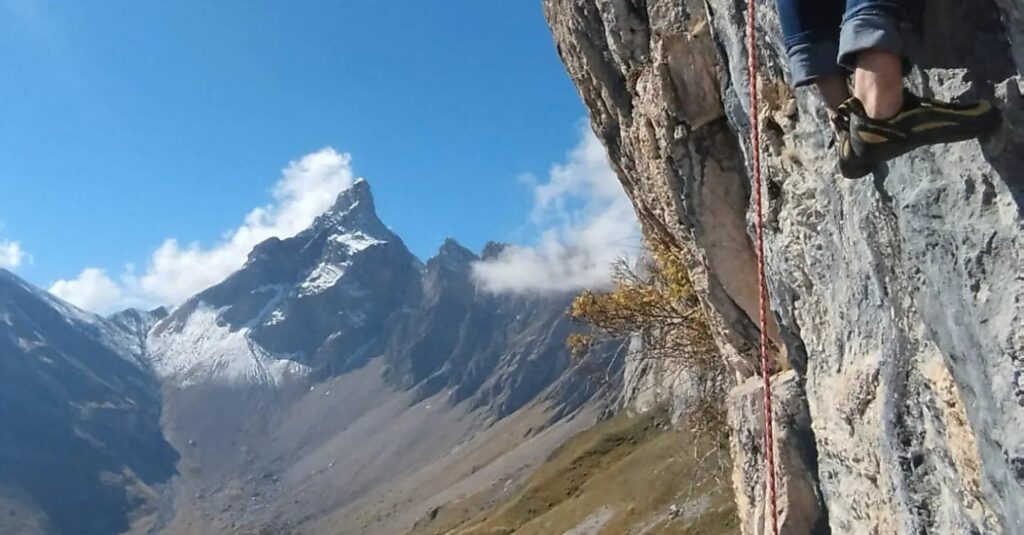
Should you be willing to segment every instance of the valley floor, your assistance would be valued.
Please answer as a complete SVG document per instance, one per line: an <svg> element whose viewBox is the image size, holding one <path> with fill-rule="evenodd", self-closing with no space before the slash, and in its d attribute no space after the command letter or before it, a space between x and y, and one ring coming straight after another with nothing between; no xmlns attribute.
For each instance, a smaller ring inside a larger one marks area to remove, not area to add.
<svg viewBox="0 0 1024 535"><path fill-rule="evenodd" d="M665 412L654 412L643 416L633 417L621 415L580 433L565 443L519 489L504 489L498 484L489 489L462 497L430 511L405 535L553 535L620 535L695 534L712 535L739 533L738 522L725 468L729 460L706 455L711 445L695 443L692 435L671 425Z"/></svg>

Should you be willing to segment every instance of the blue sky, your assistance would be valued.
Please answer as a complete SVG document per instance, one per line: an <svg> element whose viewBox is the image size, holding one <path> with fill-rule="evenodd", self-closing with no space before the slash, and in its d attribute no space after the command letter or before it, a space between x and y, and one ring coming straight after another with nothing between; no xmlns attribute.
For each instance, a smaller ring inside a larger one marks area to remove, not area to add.
<svg viewBox="0 0 1024 535"><path fill-rule="evenodd" d="M130 264L142 271L165 239L211 247L255 208L273 202L272 190L288 163L328 146L351 155L354 173L371 181L382 218L422 257L428 257L448 235L475 249L490 239L537 243L548 230L537 223L537 185L521 178L530 173L543 185L552 178L552 164L570 165L572 149L586 143L580 127L585 111L557 56L538 0L406 0L288 1L64 2L37 0L0 0L0 185L0 245L15 242L25 255L16 272L44 288L92 267L117 280ZM574 185L562 193L587 196Z"/></svg>

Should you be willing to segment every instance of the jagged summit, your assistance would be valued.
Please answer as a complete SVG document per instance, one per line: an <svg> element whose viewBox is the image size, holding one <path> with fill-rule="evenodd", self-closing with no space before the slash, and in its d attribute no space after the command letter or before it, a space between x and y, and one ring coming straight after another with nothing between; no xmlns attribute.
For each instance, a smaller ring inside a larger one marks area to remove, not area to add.
<svg viewBox="0 0 1024 535"><path fill-rule="evenodd" d="M334 203L330 208L315 218L310 226L291 238L272 237L260 243L249 253L245 269L254 264L281 264L283 256L293 255L297 249L306 254L310 247L327 255L327 249L340 250L344 253L354 254L370 247L401 241L380 219L377 215L370 185L365 179L359 179L338 194Z"/></svg>
<svg viewBox="0 0 1024 535"><path fill-rule="evenodd" d="M360 179L339 194L333 206L315 219L311 226L291 238L266 240L253 250L245 266L220 283L195 296L154 328L153 359L162 375L199 378L213 374L230 381L241 380L275 384L287 375L302 375L314 369L345 367L345 361L371 340L384 321L399 308L418 282L420 263L399 238L377 216L369 182ZM180 346L184 338L192 347Z"/></svg>
<svg viewBox="0 0 1024 535"><path fill-rule="evenodd" d="M110 315L105 319L126 334L133 345L133 351L139 355L144 355L147 335L154 325L169 315L169 310L163 306L150 310L142 310L135 308L129 308Z"/></svg>
<svg viewBox="0 0 1024 535"><path fill-rule="evenodd" d="M456 240L454 237L447 237L439 249L438 255L451 254L464 254L468 253L470 255L475 256L475 254Z"/></svg>
<svg viewBox="0 0 1024 535"><path fill-rule="evenodd" d="M349 257L370 248L393 244L395 249L410 256L413 264L418 265L418 261L407 250L400 237L384 224L377 214L371 188L369 182L360 178L348 188L339 193L333 206L314 221L310 228L296 236L297 241L306 241L310 247L321 248L320 242L327 242L323 250L326 263L347 263Z"/></svg>
<svg viewBox="0 0 1024 535"><path fill-rule="evenodd" d="M480 255L481 260L491 260L496 258L502 254L509 246L508 244L494 241L488 241L483 248Z"/></svg>
<svg viewBox="0 0 1024 535"><path fill-rule="evenodd" d="M441 265L450 268L460 268L467 267L473 262L479 260L478 256L470 250L462 245L453 238L448 237L439 248L437 253L427 263L428 270L435 265Z"/></svg>
<svg viewBox="0 0 1024 535"><path fill-rule="evenodd" d="M324 229L330 227L335 227L350 230L357 230L373 234L390 235L391 233L378 217L372 192L369 182L364 179L359 179L346 189L340 192L331 208L315 220L312 226L313 229Z"/></svg>
<svg viewBox="0 0 1024 535"><path fill-rule="evenodd" d="M147 318L151 318L162 319L167 316L169 312L167 307L160 306L150 310L145 310L137 308L129 308L113 313L106 318L112 321L134 321L143 320Z"/></svg>
<svg viewBox="0 0 1024 535"><path fill-rule="evenodd" d="M371 208L374 202L370 183L363 178L359 178L350 185L338 193L335 202L327 212L342 212L346 211L357 203L363 202L369 203Z"/></svg>

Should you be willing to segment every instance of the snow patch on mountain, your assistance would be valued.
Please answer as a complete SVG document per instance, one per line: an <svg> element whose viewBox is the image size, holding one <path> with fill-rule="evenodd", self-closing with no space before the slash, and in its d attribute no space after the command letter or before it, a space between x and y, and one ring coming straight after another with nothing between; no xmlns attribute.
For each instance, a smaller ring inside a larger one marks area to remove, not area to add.
<svg viewBox="0 0 1024 535"><path fill-rule="evenodd" d="M226 384L254 384L277 385L289 377L299 377L308 373L309 368L291 359L296 355L272 355L249 338L250 328L246 327L233 331L219 321L218 317L224 309L212 309L204 303L199 303L176 334L166 333L151 338L151 354L152 364L157 374L183 387L203 382Z"/></svg>
<svg viewBox="0 0 1024 535"><path fill-rule="evenodd" d="M335 286L345 273L346 268L350 266L352 262L344 262L339 264L321 263L311 271L308 277L298 286L298 297L305 297L319 294Z"/></svg>
<svg viewBox="0 0 1024 535"><path fill-rule="evenodd" d="M351 255L374 246L384 244L388 241L375 238L360 231L353 231L340 234L331 235L330 240L335 243L346 245Z"/></svg>
<svg viewBox="0 0 1024 535"><path fill-rule="evenodd" d="M283 322L287 318L284 312L278 309L273 311L268 319L266 320L265 325L271 326L279 324Z"/></svg>
<svg viewBox="0 0 1024 535"><path fill-rule="evenodd" d="M346 271L352 264L352 259L339 262L324 261L311 270L305 280L298 285L297 290L298 297L307 297L320 294L337 285L344 275ZM387 241L373 237L361 231L357 230L331 235L328 240L344 247L350 257L370 248L388 243Z"/></svg>

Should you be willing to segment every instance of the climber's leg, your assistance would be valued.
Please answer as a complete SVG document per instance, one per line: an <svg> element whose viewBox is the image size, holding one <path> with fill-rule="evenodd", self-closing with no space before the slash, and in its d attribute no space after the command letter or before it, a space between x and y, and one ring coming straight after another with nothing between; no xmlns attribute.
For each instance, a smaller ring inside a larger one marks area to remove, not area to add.
<svg viewBox="0 0 1024 535"><path fill-rule="evenodd" d="M840 106L850 98L848 79L850 71L838 64L840 29L845 7L845 0L777 0L777 4L789 62L792 82L794 86L816 85L828 108L828 114L834 135L834 145L838 153L840 171L845 177L860 177L869 173L878 165L862 158L852 150L849 132L849 114Z"/></svg>
<svg viewBox="0 0 1024 535"><path fill-rule="evenodd" d="M849 72L837 64L840 25L843 15L843 0L776 0L784 37L784 42L789 60L792 83L797 87L813 84L817 86L830 109L835 109L850 96L846 80Z"/></svg>
<svg viewBox="0 0 1024 535"><path fill-rule="evenodd" d="M854 72L854 95L860 100L870 117L883 119L894 116L902 107L904 61L902 36L899 25L904 9L904 0L847 0L840 36L838 62Z"/></svg>
<svg viewBox="0 0 1024 535"><path fill-rule="evenodd" d="M830 111L833 112L844 102L851 97L848 78L845 74L843 75L831 75L818 77L815 81L816 85Z"/></svg>
<svg viewBox="0 0 1024 535"><path fill-rule="evenodd" d="M854 94L861 102L869 117L879 119L887 119L897 114L903 106L903 61L900 56L881 49L861 50L857 55L854 77Z"/></svg>
<svg viewBox="0 0 1024 535"><path fill-rule="evenodd" d="M835 137L835 145L839 158L840 170L844 176L865 176L877 165L873 162L866 162L852 151L849 139L849 114L840 112L840 105L850 98L848 79L850 71L838 64L840 29L846 0L777 0L784 41L790 65L791 79L794 86L816 85L828 108L828 113Z"/></svg>

